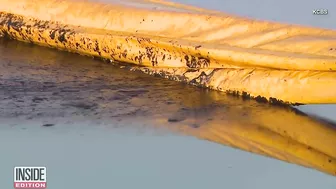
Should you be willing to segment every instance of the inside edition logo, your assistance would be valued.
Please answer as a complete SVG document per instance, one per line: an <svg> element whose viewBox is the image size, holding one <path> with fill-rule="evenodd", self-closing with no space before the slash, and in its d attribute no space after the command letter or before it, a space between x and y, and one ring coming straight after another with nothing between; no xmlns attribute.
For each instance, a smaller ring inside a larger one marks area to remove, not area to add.
<svg viewBox="0 0 336 189"><path fill-rule="evenodd" d="M43 189L47 188L46 177L46 167L14 167L14 188L17 189Z"/></svg>

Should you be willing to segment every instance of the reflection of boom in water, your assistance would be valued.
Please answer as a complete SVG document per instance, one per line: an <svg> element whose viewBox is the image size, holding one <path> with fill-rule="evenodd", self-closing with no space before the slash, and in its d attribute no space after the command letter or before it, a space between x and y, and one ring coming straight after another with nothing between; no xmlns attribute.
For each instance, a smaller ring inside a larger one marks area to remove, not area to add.
<svg viewBox="0 0 336 189"><path fill-rule="evenodd" d="M147 116L166 114L181 109L169 120L176 123L176 128L185 133L201 138L242 149L248 151L272 157L289 162L317 169L332 175L336 175L336 129L332 128L330 124L320 122L299 112L288 109L236 98L227 96L222 93L212 91L207 93L191 87L176 85L170 85L168 81L152 79L148 77L151 86L143 97L132 99L135 108L137 102L146 107ZM124 72L118 72L116 67L99 63L103 67L97 67L98 63L82 57L71 54L57 52L50 49L33 46L12 41L1 41L0 52L1 59L13 62L12 66L8 66L4 63L0 65L4 78L13 79L25 77L39 84L48 81L53 81L57 90L64 87L62 83L70 83L70 89L84 89L73 85L75 81L88 86L90 92L89 97L80 96L84 101L89 102L101 95L107 99L106 101L98 101L97 103L103 104L112 109L124 108L124 106L116 106L116 101L110 100L112 95L125 85L129 85L130 88L144 87L144 81L134 74L126 77ZM132 101L125 99L119 99L120 104ZM110 88L110 92L105 94L102 89ZM169 100L175 102L169 106L166 105ZM187 124L193 127L180 127ZM98 83L103 84L102 88L98 87ZM94 84L88 84L98 78ZM51 111L49 107L42 111ZM165 126L167 120L164 115L164 122ZM30 108L28 114L32 114Z"/></svg>
<svg viewBox="0 0 336 189"><path fill-rule="evenodd" d="M251 152L279 159L288 162L316 169L332 175L336 175L336 149L335 145L336 139L336 130L331 127L330 123L323 123L305 115L303 113L289 109L278 107L274 107L249 101L236 105L231 105L227 108L227 112L224 119L217 119L224 112L211 106L206 113L200 109L192 113L197 115L188 116L182 123L188 125L192 122L201 117L217 117L214 119L210 118L198 127L189 127L177 128L185 133L204 139L226 145L238 148ZM197 114L203 114L202 116Z"/></svg>
<svg viewBox="0 0 336 189"><path fill-rule="evenodd" d="M276 158L285 161L313 168L332 175L336 175L336 130L329 124L318 121L299 112L284 108L231 97L213 91L206 93L191 87L166 84L170 81L157 80L150 78L153 88L142 98L135 99L131 101L141 101L140 105L145 105L149 116L175 112L180 109L170 120L176 123L176 128L185 133L201 138L260 154ZM104 67L96 67L97 64L91 64L90 59L35 46L28 45L12 41L1 41L0 54L2 59L15 62L11 67L0 64L3 76L7 78L27 77L35 81L44 82L49 75L52 81L61 88L63 82L71 83L82 80L91 82L96 78L104 78L96 82L109 86L106 88L119 88L127 83L131 88L135 86L139 87L143 86L143 81L139 80L136 75L124 77L124 72L118 72L116 68L110 65L98 64ZM104 95L99 87L90 88L90 97L97 97L97 93ZM103 101L109 107L117 109L113 100ZM166 106L169 100L174 101L177 105ZM105 96L108 100L113 90ZM187 124L193 127L179 127ZM91 98L84 98L87 102ZM122 103L125 103L125 99L121 99ZM24 68L15 69L15 66ZM164 125L167 120L164 116ZM70 88L75 88L72 83ZM82 69L88 70L83 73Z"/></svg>

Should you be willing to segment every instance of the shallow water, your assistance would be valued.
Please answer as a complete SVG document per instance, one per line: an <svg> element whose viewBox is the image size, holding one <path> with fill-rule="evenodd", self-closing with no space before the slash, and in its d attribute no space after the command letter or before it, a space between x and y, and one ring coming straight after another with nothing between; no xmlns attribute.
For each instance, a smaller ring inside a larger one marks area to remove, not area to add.
<svg viewBox="0 0 336 189"><path fill-rule="evenodd" d="M267 124L272 120L276 124L282 124L285 118L290 125L297 126L295 120L300 120L306 123L319 124L294 111L228 96L223 93L201 89L179 83L132 72L82 56L13 41L0 40L0 148L3 160L0 164L0 174L4 181L0 183L2 188L12 188L12 170L14 166L23 165L47 166L49 188L102 188L108 185L112 188L200 188L317 188L332 189L336 187L336 178L314 170L253 154L225 146L225 140L212 136L208 129L217 129L221 125L228 129L231 124L246 125L250 123Z"/></svg>

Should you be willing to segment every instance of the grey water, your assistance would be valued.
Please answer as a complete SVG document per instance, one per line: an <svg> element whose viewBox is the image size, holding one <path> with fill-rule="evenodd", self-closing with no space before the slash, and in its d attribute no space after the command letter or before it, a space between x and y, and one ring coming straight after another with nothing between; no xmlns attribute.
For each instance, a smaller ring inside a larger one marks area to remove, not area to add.
<svg viewBox="0 0 336 189"><path fill-rule="evenodd" d="M123 188L121 189L142 188L150 189L195 188L269 189L296 188L313 189L317 188L330 189L336 188L336 178L311 169L254 154L180 133L171 131L169 121L193 118L194 122L190 125L179 124L178 127L196 127L206 126L205 121L216 111L216 116L210 119L224 119L229 107L243 107L241 113L235 119L246 119L244 109L262 105L254 104L246 106L246 102L214 91L205 90L166 80L128 71L82 56L8 40L0 40L0 149L1 153L0 170L0 187L4 189L13 188L13 166L46 166L48 171L47 180L49 189ZM258 18L324 27L334 29L334 1L256 1L190 1L180 1L180 2ZM315 8L329 8L329 16L315 16L310 13ZM331 106L329 110L321 114L332 118L336 108ZM315 106L305 106L301 108L313 113L318 111ZM156 120L166 120L161 123Z"/></svg>
<svg viewBox="0 0 336 189"><path fill-rule="evenodd" d="M231 107L243 107L241 114L236 116L238 120L246 117L244 109L263 105L252 102L246 104L243 100L227 96L222 93L197 88L159 78L155 78L142 74L129 72L87 57L14 41L0 40L0 147L2 160L0 164L1 188L12 188L12 174L14 166L46 166L48 175L48 188L166 188L266 188L318 188L333 189L336 185L336 178L321 172L235 149L208 141L202 140L170 130L169 120L180 120L192 118L196 121L189 125L177 125L181 127L207 126L203 121L209 118L214 119L225 119L226 110ZM167 122L156 122L159 118ZM184 109L184 114L177 113Z"/></svg>

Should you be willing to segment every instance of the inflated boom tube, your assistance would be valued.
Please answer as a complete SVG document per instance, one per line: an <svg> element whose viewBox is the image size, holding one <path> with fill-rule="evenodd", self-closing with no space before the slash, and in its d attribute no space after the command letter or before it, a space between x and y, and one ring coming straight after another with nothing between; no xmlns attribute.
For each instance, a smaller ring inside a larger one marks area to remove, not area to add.
<svg viewBox="0 0 336 189"><path fill-rule="evenodd" d="M108 4L69 0L0 0L0 35L24 41L106 59L112 61L124 62L134 64L134 70L139 70L151 74L162 76L196 85L267 101L295 104L336 103L336 31L252 20L198 8L158 0L138 1L134 0L122 1L115 0Z"/></svg>

